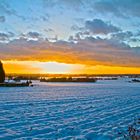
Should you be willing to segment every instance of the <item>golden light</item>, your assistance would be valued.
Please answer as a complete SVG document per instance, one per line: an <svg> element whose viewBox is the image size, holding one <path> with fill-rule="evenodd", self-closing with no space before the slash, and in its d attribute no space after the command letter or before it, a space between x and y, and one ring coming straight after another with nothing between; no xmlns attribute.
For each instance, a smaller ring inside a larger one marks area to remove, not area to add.
<svg viewBox="0 0 140 140"><path fill-rule="evenodd" d="M5 72L6 70L6 73L24 74L139 74L140 72L140 68L138 67L125 67L113 66L95 65L94 66L78 64L70 64L54 62L48 62L30 61L3 61Z"/></svg>
<svg viewBox="0 0 140 140"><path fill-rule="evenodd" d="M7 74L8 73L19 73L24 74L22 73L27 74L32 74L36 73L35 74L39 73L44 74L68 74L77 72L79 69L83 69L84 66L79 64L80 65L74 64L69 64L54 62L46 62L30 61L6 61L2 62L4 63L4 68Z"/></svg>
<svg viewBox="0 0 140 140"><path fill-rule="evenodd" d="M68 74L74 72L74 70L78 68L79 67L81 67L81 65L69 64L54 62L41 62L38 64L38 68L39 66L42 70L42 73L57 74Z"/></svg>

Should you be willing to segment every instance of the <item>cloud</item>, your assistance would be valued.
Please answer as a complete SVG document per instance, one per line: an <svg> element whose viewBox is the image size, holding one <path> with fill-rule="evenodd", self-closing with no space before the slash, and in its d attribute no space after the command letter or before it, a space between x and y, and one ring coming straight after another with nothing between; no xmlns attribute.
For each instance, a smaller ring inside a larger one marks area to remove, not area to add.
<svg viewBox="0 0 140 140"><path fill-rule="evenodd" d="M59 0L59 2L69 7L76 9L82 8L84 5L84 4L83 0Z"/></svg>
<svg viewBox="0 0 140 140"><path fill-rule="evenodd" d="M4 33L0 33L0 41L4 41L9 40L9 38L8 34Z"/></svg>
<svg viewBox="0 0 140 140"><path fill-rule="evenodd" d="M130 38L135 36L132 32L128 31L124 31L126 32L123 31L121 32L117 32L119 33L112 34L112 38L115 39L120 40L118 41L123 41L130 40Z"/></svg>
<svg viewBox="0 0 140 140"><path fill-rule="evenodd" d="M67 7L77 10L80 8L82 8L84 5L85 4L83 0L42 0L43 4L43 6L48 7L52 7L50 8L57 6L62 7L60 8L64 7Z"/></svg>
<svg viewBox="0 0 140 140"><path fill-rule="evenodd" d="M93 66L93 65L120 66L136 67L140 67L140 47L131 48L130 46L122 42L116 41L118 40L106 39L96 38L90 37L86 37L88 38L78 40L78 42L76 43L64 41L59 40L55 42L50 42L46 40L42 40L36 41L24 39L22 38L11 41L8 43L1 43L0 46L0 59L5 60L15 60L34 61L43 61L47 62L50 61L54 61L63 63L76 64L81 64Z"/></svg>
<svg viewBox="0 0 140 140"><path fill-rule="evenodd" d="M49 29L44 29L44 31L48 33L49 32L53 32L55 31L51 28L47 28Z"/></svg>
<svg viewBox="0 0 140 140"><path fill-rule="evenodd" d="M39 33L34 31L32 31L27 33L23 33L20 35L20 39L27 40L25 39L30 40L38 40L42 38L43 40L42 36L43 35Z"/></svg>
<svg viewBox="0 0 140 140"><path fill-rule="evenodd" d="M11 8L8 4L3 1L0 3L0 10L2 14L6 14L5 13L9 15L14 15L16 13L15 10L11 9Z"/></svg>
<svg viewBox="0 0 140 140"><path fill-rule="evenodd" d="M140 39L138 38L131 38L130 41L135 42L140 42Z"/></svg>
<svg viewBox="0 0 140 140"><path fill-rule="evenodd" d="M93 8L99 12L100 13L111 13L117 16L125 16L123 15L122 14L119 9L117 4L113 4L117 1L113 1L113 2L109 0L104 0L106 1L96 1L93 6Z"/></svg>
<svg viewBox="0 0 140 140"><path fill-rule="evenodd" d="M11 8L11 6L9 4L4 1L0 2L0 11L2 14L6 14L10 16L13 15L23 20L25 20L25 17L19 14L15 9Z"/></svg>
<svg viewBox="0 0 140 140"><path fill-rule="evenodd" d="M87 20L85 23L85 28L94 34L106 34L120 31L121 30L117 27L109 23L107 23L103 21L100 19L94 19L92 20Z"/></svg>
<svg viewBox="0 0 140 140"><path fill-rule="evenodd" d="M82 28L80 28L80 27L76 25L72 25L71 28L71 30L75 31L82 30L84 29Z"/></svg>
<svg viewBox="0 0 140 140"><path fill-rule="evenodd" d="M94 5L93 6L94 9L101 13L110 13L116 15L118 18L118 16L123 17L127 17L132 16L132 15L136 17L140 17L140 1L138 0L122 0L124 1L118 0L103 0L105 1L100 0L99 1L95 1Z"/></svg>
<svg viewBox="0 0 140 140"><path fill-rule="evenodd" d="M39 38L40 36L41 35L37 32L28 32L27 35L29 38Z"/></svg>
<svg viewBox="0 0 140 140"><path fill-rule="evenodd" d="M140 42L139 33L139 32L124 31L123 31L122 31L115 33L111 34L111 38L112 40L116 40L122 42L126 41L125 42L133 43ZM137 46L137 45L138 44L134 45Z"/></svg>
<svg viewBox="0 0 140 140"><path fill-rule="evenodd" d="M66 7L70 9L71 7L74 10L83 10L84 7L84 10L91 11L91 10L93 11L104 15L105 14L112 14L118 17L120 17L124 18L134 16L136 17L140 17L140 1L138 0L105 0L72 0L42 0L45 7L49 7L51 8L56 6L60 8L64 8Z"/></svg>
<svg viewBox="0 0 140 140"><path fill-rule="evenodd" d="M11 37L14 37L14 33L10 32L6 33L0 32L0 41L4 42L5 41L9 41Z"/></svg>
<svg viewBox="0 0 140 140"><path fill-rule="evenodd" d="M0 16L0 21L1 23L5 22L5 17L4 16Z"/></svg>

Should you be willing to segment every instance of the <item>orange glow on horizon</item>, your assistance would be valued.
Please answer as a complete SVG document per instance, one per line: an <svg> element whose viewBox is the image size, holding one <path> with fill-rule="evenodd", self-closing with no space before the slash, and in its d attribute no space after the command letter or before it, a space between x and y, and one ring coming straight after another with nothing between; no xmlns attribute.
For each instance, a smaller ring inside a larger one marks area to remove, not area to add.
<svg viewBox="0 0 140 140"><path fill-rule="evenodd" d="M108 66L100 65L90 66L78 64L69 64L54 62L47 62L29 61L3 61L4 67L6 73L26 74L62 74L140 74L140 68L138 67L126 67L112 66Z"/></svg>

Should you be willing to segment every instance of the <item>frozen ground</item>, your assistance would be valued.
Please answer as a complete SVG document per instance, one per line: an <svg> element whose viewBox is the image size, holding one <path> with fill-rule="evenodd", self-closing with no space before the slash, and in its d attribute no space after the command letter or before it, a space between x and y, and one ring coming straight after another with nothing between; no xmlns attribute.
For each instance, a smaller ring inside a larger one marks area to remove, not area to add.
<svg viewBox="0 0 140 140"><path fill-rule="evenodd" d="M24 140L28 140L32 139L39 140L101 140L115 140L124 139L117 135L118 131L127 129L128 124L130 124L136 116L140 114L140 83L128 83L127 80L119 80L115 81L99 81L95 83L36 83L37 85L33 87L13 88L0 88L0 140L9 140L13 139Z"/></svg>

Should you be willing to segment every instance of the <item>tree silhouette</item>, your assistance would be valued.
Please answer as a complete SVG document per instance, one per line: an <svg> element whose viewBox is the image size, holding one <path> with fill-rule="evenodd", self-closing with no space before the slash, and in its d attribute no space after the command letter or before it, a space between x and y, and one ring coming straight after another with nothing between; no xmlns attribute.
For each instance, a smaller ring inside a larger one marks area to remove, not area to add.
<svg viewBox="0 0 140 140"><path fill-rule="evenodd" d="M2 62L0 60L0 83L3 83L5 80L5 72L4 71Z"/></svg>

